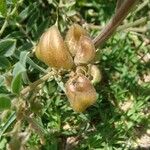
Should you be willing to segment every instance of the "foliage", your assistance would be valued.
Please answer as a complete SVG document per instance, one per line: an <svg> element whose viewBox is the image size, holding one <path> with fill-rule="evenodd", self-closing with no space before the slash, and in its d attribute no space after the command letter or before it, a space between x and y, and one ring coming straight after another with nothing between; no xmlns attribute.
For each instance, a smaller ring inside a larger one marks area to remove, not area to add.
<svg viewBox="0 0 150 150"><path fill-rule="evenodd" d="M98 0L88 1L60 0L59 2L55 0L40 1L32 0L27 1L5 0L0 0L0 34L1 38L0 43L0 149L12 149L15 144L19 148L52 150L59 149L83 149L95 150L106 149L110 150L133 149L138 145L137 141L142 135L146 134L150 124L148 119L150 106L148 101L150 97L150 84L148 83L149 71L149 62L148 58L150 49L149 40L150 35L149 28L150 22L146 21L138 24L137 27L131 24L143 17L149 17L149 5L147 1L142 1L136 6L123 23L123 29L115 33L102 47L97 50L96 62L101 70L103 76L102 81L95 86L98 96L97 103L89 108L83 113L77 113L72 110L64 93L64 86L63 81L67 81L67 74L63 75L62 79L58 74L54 77L50 75L44 78L43 76L49 72L46 65L36 58L34 52L34 47L42 34L46 29L56 23L63 34L65 35L66 31L73 22L81 23L89 32L92 38L99 33L101 28L108 22L115 10L116 1L109 0L107 1ZM125 27L131 22L130 28ZM39 82L41 78L43 83Z"/></svg>

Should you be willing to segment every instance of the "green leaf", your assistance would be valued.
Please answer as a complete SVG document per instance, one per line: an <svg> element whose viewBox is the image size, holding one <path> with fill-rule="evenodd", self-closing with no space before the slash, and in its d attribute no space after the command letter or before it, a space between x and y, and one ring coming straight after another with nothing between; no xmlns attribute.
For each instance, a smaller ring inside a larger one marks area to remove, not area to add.
<svg viewBox="0 0 150 150"><path fill-rule="evenodd" d="M18 18L20 21L21 23L23 21L28 17L35 11L37 4L38 3L33 3L31 4L27 7L19 14Z"/></svg>
<svg viewBox="0 0 150 150"><path fill-rule="evenodd" d="M36 39L37 41L45 30L47 27L48 29L49 23L50 21L46 19L42 21L41 24L40 23L34 36L35 41Z"/></svg>
<svg viewBox="0 0 150 150"><path fill-rule="evenodd" d="M25 20L28 16L29 11L29 7L26 7L19 15L19 19L20 17L21 21Z"/></svg>
<svg viewBox="0 0 150 150"><path fill-rule="evenodd" d="M6 109L9 109L11 106L11 102L10 98L6 95L2 94L0 94L0 111L2 111Z"/></svg>
<svg viewBox="0 0 150 150"><path fill-rule="evenodd" d="M30 53L26 51L22 51L24 52L21 52L19 61L24 67L26 69L27 55ZM30 82L26 71L25 70L22 74L22 78L24 83L27 84Z"/></svg>
<svg viewBox="0 0 150 150"><path fill-rule="evenodd" d="M0 12L2 16L6 16L7 9L6 0L0 0Z"/></svg>
<svg viewBox="0 0 150 150"><path fill-rule="evenodd" d="M41 72L47 73L47 71L38 65L29 57L27 57L27 63L33 67L34 68L40 71Z"/></svg>
<svg viewBox="0 0 150 150"><path fill-rule="evenodd" d="M24 52L21 52L19 60L20 61L16 63L14 68L13 71L13 75L14 77L18 75L19 74L21 74L22 78L24 83L28 83L29 81L26 71L26 64L28 52L26 51L22 51Z"/></svg>
<svg viewBox="0 0 150 150"><path fill-rule="evenodd" d="M19 62L17 63L16 63L14 68L13 71L13 76L15 76L26 71L25 67Z"/></svg>
<svg viewBox="0 0 150 150"><path fill-rule="evenodd" d="M10 39L11 38L19 39L24 37L24 34L22 32L18 31L13 31L9 33L6 37Z"/></svg>
<svg viewBox="0 0 150 150"><path fill-rule="evenodd" d="M11 88L13 93L19 95L22 87L22 74L20 73L18 74L14 77L12 81Z"/></svg>
<svg viewBox="0 0 150 150"><path fill-rule="evenodd" d="M13 3L16 4L18 0L12 0Z"/></svg>
<svg viewBox="0 0 150 150"><path fill-rule="evenodd" d="M7 142L6 138L3 138L0 142L0 149L5 149L5 147L7 143Z"/></svg>
<svg viewBox="0 0 150 150"><path fill-rule="evenodd" d="M11 65L9 61L6 57L0 56L0 69L6 69L10 67Z"/></svg>
<svg viewBox="0 0 150 150"><path fill-rule="evenodd" d="M7 88L6 87L2 85L0 88L0 93L4 93L8 94L9 93Z"/></svg>
<svg viewBox="0 0 150 150"><path fill-rule="evenodd" d="M33 27L34 26L36 21L38 20L39 16L39 12L36 8L35 10L30 16L28 19L27 25L28 27L28 31L30 31Z"/></svg>
<svg viewBox="0 0 150 150"><path fill-rule="evenodd" d="M24 52L21 52L19 61L20 61L21 64L25 67L26 66L27 56L29 52L26 51L22 51Z"/></svg>
<svg viewBox="0 0 150 150"><path fill-rule="evenodd" d="M18 49L18 51L29 51L32 47L33 45L30 43L26 42L26 43L21 45Z"/></svg>
<svg viewBox="0 0 150 150"><path fill-rule="evenodd" d="M3 134L15 120L16 118L16 114L17 113L13 112L5 123L2 127L0 131L0 140Z"/></svg>
<svg viewBox="0 0 150 150"><path fill-rule="evenodd" d="M5 78L1 75L0 76L0 87L3 86Z"/></svg>
<svg viewBox="0 0 150 150"><path fill-rule="evenodd" d="M12 55L13 55L14 52L16 48L16 40L12 39L3 39L5 40L1 40L0 43L0 55L5 55L3 56L10 57Z"/></svg>

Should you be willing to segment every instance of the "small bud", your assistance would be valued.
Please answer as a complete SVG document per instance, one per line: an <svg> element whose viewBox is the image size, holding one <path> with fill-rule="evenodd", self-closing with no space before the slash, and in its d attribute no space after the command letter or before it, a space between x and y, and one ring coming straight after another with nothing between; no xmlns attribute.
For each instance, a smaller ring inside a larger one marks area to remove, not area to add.
<svg viewBox="0 0 150 150"><path fill-rule="evenodd" d="M88 71L91 76L92 76L92 80L91 81L94 85L100 82L102 78L102 74L99 68L95 65L91 65L90 64L89 69Z"/></svg>
<svg viewBox="0 0 150 150"><path fill-rule="evenodd" d="M95 47L92 41L89 37L83 36L81 36L79 42L79 48L74 59L75 64L78 65L88 64L94 59L96 52Z"/></svg>
<svg viewBox="0 0 150 150"><path fill-rule="evenodd" d="M83 75L79 74L74 77L69 79L67 83L66 84L66 94L72 107L74 111L78 112L82 112L86 110L86 108L92 105L96 102L96 93L95 89L92 84L91 84L89 79Z"/></svg>
<svg viewBox="0 0 150 150"><path fill-rule="evenodd" d="M75 55L78 49L78 44L79 40L82 35L88 36L88 35L85 29L81 27L81 26L77 24L73 24L69 29L66 35L66 36L65 40L70 52L72 55L72 56L76 56Z"/></svg>
<svg viewBox="0 0 150 150"><path fill-rule="evenodd" d="M49 66L58 68L59 69L63 68L66 69L71 69L73 66L73 60L66 45L65 44L61 35L58 29L54 24L53 26L48 29L41 37L36 49L36 56L42 61Z"/></svg>

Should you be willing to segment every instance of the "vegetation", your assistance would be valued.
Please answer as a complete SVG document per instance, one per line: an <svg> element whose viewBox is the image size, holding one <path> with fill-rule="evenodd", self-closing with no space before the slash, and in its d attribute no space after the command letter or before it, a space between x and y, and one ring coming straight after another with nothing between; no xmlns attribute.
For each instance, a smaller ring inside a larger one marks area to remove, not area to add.
<svg viewBox="0 0 150 150"><path fill-rule="evenodd" d="M150 21L150 7L149 0L140 0L133 6L131 11L118 28L113 32L118 25L111 27L112 31L108 37L105 33L103 38L98 35L104 31L106 25L114 14L118 12L122 5L123 0L116 1L110 0L94 0L88 1L76 0L38 0L40 1L32 0L0 0L0 96L0 150L8 149L13 150L42 150L99 150L126 150L150 147L150 135L149 126L150 106L149 102L150 96L150 71L149 67L150 63ZM97 48L94 64L101 70L102 76L102 80L94 86L97 93L97 99L96 103L88 108L82 113L75 112L70 106L70 104L65 94L65 88L64 84L67 82L70 71L58 70L49 67L35 57L35 48L41 36L47 29L53 25L57 25L64 38L69 28L73 23L77 23L87 30Z"/></svg>

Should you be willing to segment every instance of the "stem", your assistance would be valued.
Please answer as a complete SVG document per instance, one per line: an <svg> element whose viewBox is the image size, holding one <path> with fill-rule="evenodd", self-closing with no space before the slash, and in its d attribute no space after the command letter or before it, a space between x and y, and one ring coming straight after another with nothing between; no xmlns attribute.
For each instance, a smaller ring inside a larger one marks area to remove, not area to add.
<svg viewBox="0 0 150 150"><path fill-rule="evenodd" d="M118 27L117 31L123 30L127 28L136 26L147 22L148 18L149 17L144 17L142 18L137 20L133 22L123 25L119 27Z"/></svg>
<svg viewBox="0 0 150 150"><path fill-rule="evenodd" d="M117 28L117 32L120 31L121 31L128 28L137 26L143 24L145 24L150 17L144 17L142 18L141 18L137 20L136 20L133 22L127 23L123 25L121 25ZM102 27L98 25L88 24L87 23L88 28L94 29L97 30L101 30L102 28Z"/></svg>
<svg viewBox="0 0 150 150"><path fill-rule="evenodd" d="M144 2L140 4L138 8L136 9L134 13L136 14L138 12L142 9L147 5L148 5L149 1L150 0L144 0Z"/></svg>
<svg viewBox="0 0 150 150"><path fill-rule="evenodd" d="M2 35L4 31L8 24L8 19L6 18L2 27L0 31L0 37Z"/></svg>
<svg viewBox="0 0 150 150"><path fill-rule="evenodd" d="M41 67L36 64L30 57L27 57L27 63L33 67L34 68L42 72L47 73L47 71Z"/></svg>
<svg viewBox="0 0 150 150"><path fill-rule="evenodd" d="M21 95L24 95L30 91L34 90L37 86L41 84L48 79L50 78L48 77L52 77L54 74L54 73L52 70L51 72L42 77L38 80L32 83L21 91Z"/></svg>
<svg viewBox="0 0 150 150"><path fill-rule="evenodd" d="M109 37L110 36L113 34L117 27L121 24L122 20L126 17L133 6L136 2L138 0L125 0L121 5L119 9L118 9L113 17L110 21L102 31L93 41L93 43L94 43L96 47L101 46Z"/></svg>
<svg viewBox="0 0 150 150"><path fill-rule="evenodd" d="M148 28L144 27L140 27L142 28L131 28L127 29L127 31L131 31L136 32L143 33L147 32Z"/></svg>

